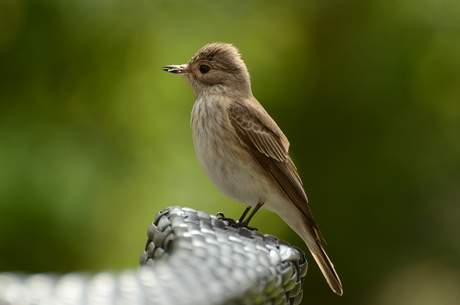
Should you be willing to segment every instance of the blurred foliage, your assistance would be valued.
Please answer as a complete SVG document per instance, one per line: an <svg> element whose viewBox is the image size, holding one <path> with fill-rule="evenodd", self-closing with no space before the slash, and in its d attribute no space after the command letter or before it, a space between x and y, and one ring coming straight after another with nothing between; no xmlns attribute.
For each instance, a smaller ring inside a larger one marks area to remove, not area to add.
<svg viewBox="0 0 460 305"><path fill-rule="evenodd" d="M20 270L29 272L90 270L135 268L146 237L145 232L156 212L170 205L188 206L211 213L222 211L236 219L244 208L221 196L208 181L195 158L188 122L194 98L185 81L161 71L163 64L183 64L204 44L215 41L231 42L239 48L251 72L254 92L291 140L291 152L302 175L311 206L327 240L327 250L341 276L345 292L340 299L330 291L311 258L304 294L305 304L460 304L460 69L460 2L447 0L331 1L174 1L0 0L0 241L0 270ZM253 226L303 247L303 243L276 215L263 211L254 220Z"/></svg>

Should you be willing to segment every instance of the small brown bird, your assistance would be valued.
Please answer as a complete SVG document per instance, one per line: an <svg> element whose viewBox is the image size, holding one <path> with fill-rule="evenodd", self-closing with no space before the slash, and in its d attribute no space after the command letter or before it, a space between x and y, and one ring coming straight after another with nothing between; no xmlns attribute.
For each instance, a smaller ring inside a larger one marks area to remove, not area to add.
<svg viewBox="0 0 460 305"><path fill-rule="evenodd" d="M208 177L221 193L241 203L247 207L237 224L245 227L261 206L277 213L306 243L332 290L339 295L343 294L342 284L321 243L322 234L313 216L297 170L288 153L289 141L278 126L252 94L249 73L237 49L233 45L222 43L213 43L205 46L196 53L187 64L176 66L165 66L162 70L183 75L190 84L196 98L192 112L191 123L195 150L200 163ZM254 209L247 219L244 219L252 206Z"/></svg>

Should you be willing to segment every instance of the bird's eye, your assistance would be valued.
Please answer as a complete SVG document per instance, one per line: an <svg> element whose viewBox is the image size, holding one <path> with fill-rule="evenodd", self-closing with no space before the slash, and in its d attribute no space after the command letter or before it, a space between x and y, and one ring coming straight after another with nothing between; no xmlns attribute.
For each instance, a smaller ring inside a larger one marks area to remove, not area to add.
<svg viewBox="0 0 460 305"><path fill-rule="evenodd" d="M199 67L199 71L203 74L205 74L211 70L211 68L207 65L202 65Z"/></svg>

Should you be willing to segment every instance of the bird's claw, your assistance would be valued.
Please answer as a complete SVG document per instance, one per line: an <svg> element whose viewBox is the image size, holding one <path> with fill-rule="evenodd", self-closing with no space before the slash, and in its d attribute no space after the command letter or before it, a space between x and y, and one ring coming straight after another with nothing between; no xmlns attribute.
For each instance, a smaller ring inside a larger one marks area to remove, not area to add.
<svg viewBox="0 0 460 305"><path fill-rule="evenodd" d="M248 224L248 222L244 221L242 222L238 221L240 220L236 221L234 219L226 217L225 216L223 212L218 212L216 216L217 216L217 218L223 221L227 221L229 225L235 228L245 228L251 231L258 231L258 229L253 227L249 227Z"/></svg>

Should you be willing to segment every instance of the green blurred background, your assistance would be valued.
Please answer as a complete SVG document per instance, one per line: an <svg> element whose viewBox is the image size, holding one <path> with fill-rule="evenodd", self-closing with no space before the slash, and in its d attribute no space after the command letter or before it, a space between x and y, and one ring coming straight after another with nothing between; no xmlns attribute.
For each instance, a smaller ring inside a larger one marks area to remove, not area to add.
<svg viewBox="0 0 460 305"><path fill-rule="evenodd" d="M163 65L185 63L202 45L219 40L237 45L251 73L254 93L290 139L292 155L300 171L311 205L328 243L327 250L343 280L344 297L333 295L309 254L310 267L305 283L304 304L460 304L460 2L451 0L261 1L178 1L0 0L0 270L38 272L102 271L136 268L146 239L146 231L156 212L170 205L188 206L214 214L220 211L237 219L244 207L221 196L210 183L195 158L188 119L195 98L185 80L161 71ZM275 215L264 210L252 221L257 228L306 249L301 240Z"/></svg>

